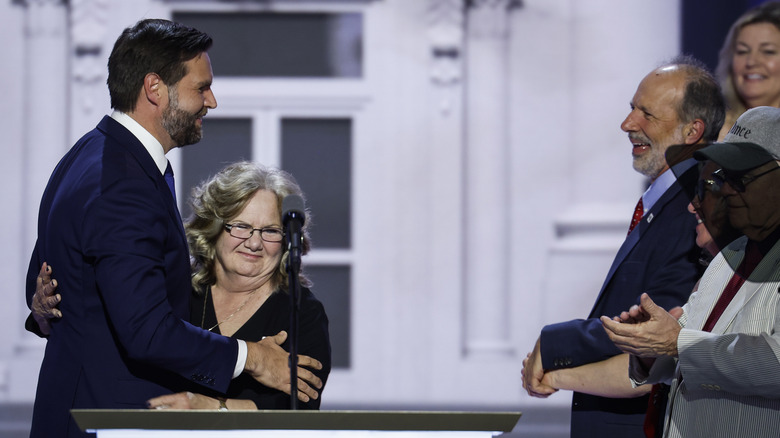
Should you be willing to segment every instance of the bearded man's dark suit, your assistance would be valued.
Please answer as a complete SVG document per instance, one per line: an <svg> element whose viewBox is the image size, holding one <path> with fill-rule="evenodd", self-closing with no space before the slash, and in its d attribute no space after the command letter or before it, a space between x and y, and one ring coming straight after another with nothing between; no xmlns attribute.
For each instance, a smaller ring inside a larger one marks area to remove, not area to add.
<svg viewBox="0 0 780 438"><path fill-rule="evenodd" d="M621 352L607 336L599 317L603 315L614 316L638 303L641 294L646 291L658 305L668 309L684 304L703 270L698 261L701 251L695 244L695 216L686 210L690 199L689 193L698 176L697 167L693 167L683 173L676 167L674 171L682 176L664 192L625 240L615 258L587 320L570 321L546 326L541 332L540 348L543 367L547 370L575 367L607 359ZM630 399L615 399L574 392L572 403L571 437L643 437L642 426L648 402L648 396ZM690 166L693 161L685 161L679 166Z"/></svg>
<svg viewBox="0 0 780 438"><path fill-rule="evenodd" d="M83 436L68 412L73 408L145 408L146 399L178 390L186 380L220 391L227 389L236 365L238 346L235 340L204 331L187 323L191 290L188 247L175 201L158 167L141 142L122 125L110 117L104 117L97 127L80 139L62 159L54 171L42 198L38 221L38 237L27 275L27 298L30 305L40 265L46 260L55 268L62 300L60 305L64 318L53 321L40 374L34 409L31 437Z"/></svg>

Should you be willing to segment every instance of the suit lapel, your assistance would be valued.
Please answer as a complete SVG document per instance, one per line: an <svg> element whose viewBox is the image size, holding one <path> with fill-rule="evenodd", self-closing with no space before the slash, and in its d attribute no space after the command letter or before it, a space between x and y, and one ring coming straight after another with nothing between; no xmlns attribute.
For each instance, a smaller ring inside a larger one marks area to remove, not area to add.
<svg viewBox="0 0 780 438"><path fill-rule="evenodd" d="M713 328L712 333L725 333L742 309L749 304L755 298L757 293L761 293L768 291L771 293L777 289L778 266L780 265L780 245L776 244L762 260L729 304ZM715 300L720 297L719 293Z"/></svg>
<svg viewBox="0 0 780 438"><path fill-rule="evenodd" d="M599 300L612 279L613 275L633 249L651 227L655 219L669 202L681 191L680 185L675 182L669 187L653 206L644 216L634 229L626 238L620 248L608 272L599 294ZM600 302L597 299L596 303Z"/></svg>
<svg viewBox="0 0 780 438"><path fill-rule="evenodd" d="M117 121L106 115L97 126L97 127L107 135L115 139L117 143L126 149L137 161L149 178L153 180L158 190L166 201L166 207L170 216L177 227L180 235L185 245L187 244L186 237L181 218L178 208L171 192L164 178L146 149L140 141L128 130Z"/></svg>
<svg viewBox="0 0 780 438"><path fill-rule="evenodd" d="M666 206L669 203L680 193L683 185L687 187L694 187L698 176L698 169L694 161L690 159L677 164L674 168L666 171L673 172L680 177L672 184L654 204L624 241L619 250L610 268L599 293L599 295L591 312L593 312L599 304L602 296L611 281L614 274L626 258L651 227L654 221Z"/></svg>
<svg viewBox="0 0 780 438"><path fill-rule="evenodd" d="M686 305L695 310L686 312L687 321L685 327L697 330L702 330L704 325L715 305L734 273L734 266L738 266L744 256L744 248L747 238L740 238L729 245L720 252L710 264L700 280L697 291L691 297Z"/></svg>

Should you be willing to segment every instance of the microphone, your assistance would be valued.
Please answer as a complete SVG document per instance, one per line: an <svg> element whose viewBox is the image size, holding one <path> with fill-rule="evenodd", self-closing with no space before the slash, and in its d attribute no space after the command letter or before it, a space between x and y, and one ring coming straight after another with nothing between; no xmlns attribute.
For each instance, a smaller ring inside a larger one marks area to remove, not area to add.
<svg viewBox="0 0 780 438"><path fill-rule="evenodd" d="M303 237L302 228L305 222L305 209L303 199L297 195L288 195L283 198L282 205L282 221L288 244L289 257L287 271L297 273L300 269L302 250Z"/></svg>
<svg viewBox="0 0 780 438"><path fill-rule="evenodd" d="M292 410L297 410L297 388L298 376L297 372L298 360L298 340L300 297L300 284L298 276L300 271L303 235L302 228L305 222L305 209L303 199L297 195L288 195L283 198L282 205L282 221L288 244L289 256L287 266L288 282L291 307L290 316L290 323L288 337L290 352L289 358L290 374L290 405Z"/></svg>
<svg viewBox="0 0 780 438"><path fill-rule="evenodd" d="M303 199L297 195L288 195L283 198L282 205L282 221L288 241L288 247L291 251L294 247L300 249L302 241L302 235L301 231L305 221L305 209Z"/></svg>

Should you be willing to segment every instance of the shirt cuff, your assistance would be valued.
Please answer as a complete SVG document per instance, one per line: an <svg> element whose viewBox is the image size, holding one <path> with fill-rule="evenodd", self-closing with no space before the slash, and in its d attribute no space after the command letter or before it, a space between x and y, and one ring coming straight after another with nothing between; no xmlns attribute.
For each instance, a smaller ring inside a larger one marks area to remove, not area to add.
<svg viewBox="0 0 780 438"><path fill-rule="evenodd" d="M631 384L633 388L647 384L647 381L650 373L639 358L633 355L629 355L629 377Z"/></svg>
<svg viewBox="0 0 780 438"><path fill-rule="evenodd" d="M237 361L232 378L234 379L240 375L243 371L246 365L248 350L246 342L243 340L237 340L238 346L238 352Z"/></svg>

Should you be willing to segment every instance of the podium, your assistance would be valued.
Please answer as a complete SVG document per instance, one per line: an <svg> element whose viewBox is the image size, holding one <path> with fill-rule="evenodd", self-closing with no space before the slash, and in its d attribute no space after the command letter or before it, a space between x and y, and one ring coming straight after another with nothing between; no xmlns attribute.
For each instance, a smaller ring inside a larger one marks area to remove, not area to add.
<svg viewBox="0 0 780 438"><path fill-rule="evenodd" d="M441 438L445 437L464 438L487 438L511 431L521 416L521 412L442 412L420 411L201 411L193 410L97 410L75 409L70 411L81 430L96 433L98 438L272 438L351 438L364 437L387 438Z"/></svg>

